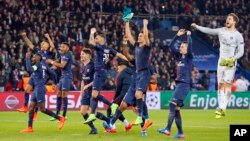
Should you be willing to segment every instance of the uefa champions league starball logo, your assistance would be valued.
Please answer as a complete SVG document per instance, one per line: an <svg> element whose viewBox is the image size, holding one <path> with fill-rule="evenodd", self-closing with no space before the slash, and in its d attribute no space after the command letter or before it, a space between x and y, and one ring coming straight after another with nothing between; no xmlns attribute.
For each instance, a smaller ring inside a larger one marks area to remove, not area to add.
<svg viewBox="0 0 250 141"><path fill-rule="evenodd" d="M11 95L9 95L5 100L5 104L7 108L11 109L15 109L19 103L19 101L15 96Z"/></svg>
<svg viewBox="0 0 250 141"><path fill-rule="evenodd" d="M152 108L153 108L157 107L158 103L159 103L158 98L155 94L148 94L146 100L147 105Z"/></svg>

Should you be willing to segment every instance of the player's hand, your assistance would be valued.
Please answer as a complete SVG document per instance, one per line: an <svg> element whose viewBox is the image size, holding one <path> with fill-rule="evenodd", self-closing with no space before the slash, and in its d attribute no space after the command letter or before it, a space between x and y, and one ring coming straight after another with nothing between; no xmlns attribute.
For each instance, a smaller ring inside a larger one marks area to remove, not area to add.
<svg viewBox="0 0 250 141"><path fill-rule="evenodd" d="M47 59L46 62L49 64L53 64L55 62L51 59Z"/></svg>
<svg viewBox="0 0 250 141"><path fill-rule="evenodd" d="M229 67L233 67L235 63L235 58L233 57L229 57L231 58L227 59L227 66Z"/></svg>
<svg viewBox="0 0 250 141"><path fill-rule="evenodd" d="M143 19L143 25L148 25L148 20L147 19Z"/></svg>
<svg viewBox="0 0 250 141"><path fill-rule="evenodd" d="M181 36L185 34L186 33L185 29L180 29L177 34L177 36Z"/></svg>
<svg viewBox="0 0 250 141"><path fill-rule="evenodd" d="M90 30L91 34L94 34L96 32L96 28L91 28L91 32Z"/></svg>
<svg viewBox="0 0 250 141"><path fill-rule="evenodd" d="M196 23L192 23L191 26L193 29L196 29L198 25Z"/></svg>
<svg viewBox="0 0 250 141"><path fill-rule="evenodd" d="M26 53L26 58L29 59L31 58L31 53L29 52Z"/></svg>
<svg viewBox="0 0 250 141"><path fill-rule="evenodd" d="M228 65L228 61L227 60L222 58L220 61L219 65L222 66L227 66Z"/></svg>
<svg viewBox="0 0 250 141"><path fill-rule="evenodd" d="M21 32L21 34L20 34L23 38L26 37L27 37L27 36L26 32Z"/></svg>
<svg viewBox="0 0 250 141"><path fill-rule="evenodd" d="M187 35L191 35L191 31L187 31Z"/></svg>
<svg viewBox="0 0 250 141"><path fill-rule="evenodd" d="M50 37L48 33L47 33L43 36L45 36L45 38L49 39Z"/></svg>

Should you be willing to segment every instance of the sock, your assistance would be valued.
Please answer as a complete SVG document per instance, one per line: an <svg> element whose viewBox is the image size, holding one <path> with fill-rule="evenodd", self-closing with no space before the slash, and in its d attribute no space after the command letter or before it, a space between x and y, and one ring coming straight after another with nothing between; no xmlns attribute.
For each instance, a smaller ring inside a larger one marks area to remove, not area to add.
<svg viewBox="0 0 250 141"><path fill-rule="evenodd" d="M93 123L94 122L89 122L88 125L91 129L96 129ZM82 118L84 118L86 121L89 116L88 114L87 114L82 116L84 117Z"/></svg>
<svg viewBox="0 0 250 141"><path fill-rule="evenodd" d="M119 119L122 123L125 119L124 115L122 113L119 118Z"/></svg>
<svg viewBox="0 0 250 141"><path fill-rule="evenodd" d="M24 106L27 107L28 106L29 98L29 93L25 93L24 96Z"/></svg>
<svg viewBox="0 0 250 141"><path fill-rule="evenodd" d="M117 120L122 114L122 112L118 109L113 117L110 122L112 122L109 124L114 124Z"/></svg>
<svg viewBox="0 0 250 141"><path fill-rule="evenodd" d="M57 97L56 106L56 114L59 115L60 113L61 106L62 102L62 97Z"/></svg>
<svg viewBox="0 0 250 141"><path fill-rule="evenodd" d="M143 102L141 97L140 99L138 99L137 98L136 103L138 110L138 116L140 116L141 118L143 111Z"/></svg>
<svg viewBox="0 0 250 141"><path fill-rule="evenodd" d="M226 110L228 102L230 98L231 94L231 88L230 87L226 87L224 97L224 101L222 107L223 110Z"/></svg>
<svg viewBox="0 0 250 141"><path fill-rule="evenodd" d="M168 122L166 128L166 130L167 128L170 132L172 124L175 117L175 108L176 108L174 104L170 103L169 105L170 111L168 118Z"/></svg>
<svg viewBox="0 0 250 141"><path fill-rule="evenodd" d="M91 110L91 114L94 114L96 110L97 106L97 100L93 98L91 98L90 103Z"/></svg>
<svg viewBox="0 0 250 141"><path fill-rule="evenodd" d="M99 94L96 98L98 100L104 103L109 106L111 106L112 103L108 100L102 95Z"/></svg>
<svg viewBox="0 0 250 141"><path fill-rule="evenodd" d="M63 97L63 117L65 117L67 112L68 102L68 98L67 97Z"/></svg>
<svg viewBox="0 0 250 141"><path fill-rule="evenodd" d="M109 123L110 121L111 120L102 114L103 113L97 112L96 115L97 118L101 120L106 121L106 123Z"/></svg>
<svg viewBox="0 0 250 141"><path fill-rule="evenodd" d="M145 123L145 118L144 117L142 118L143 122L141 124L141 128L143 128Z"/></svg>
<svg viewBox="0 0 250 141"><path fill-rule="evenodd" d="M47 109L44 110L46 111L41 111L46 114L59 120L60 118L58 115L51 111Z"/></svg>
<svg viewBox="0 0 250 141"><path fill-rule="evenodd" d="M129 123L125 118L123 121L124 126L126 127L130 124Z"/></svg>
<svg viewBox="0 0 250 141"><path fill-rule="evenodd" d="M224 91L223 89L219 89L218 92L218 108L221 109L222 109L222 105L224 98L223 99Z"/></svg>
<svg viewBox="0 0 250 141"><path fill-rule="evenodd" d="M178 131L179 134L183 134L182 124L181 113L180 115L180 110L176 110L175 122L177 127Z"/></svg>
<svg viewBox="0 0 250 141"><path fill-rule="evenodd" d="M148 110L145 100L143 103L143 116L145 120L149 119Z"/></svg>
<svg viewBox="0 0 250 141"><path fill-rule="evenodd" d="M37 113L39 109L37 106L36 106L34 110L34 112L36 112Z"/></svg>
<svg viewBox="0 0 250 141"><path fill-rule="evenodd" d="M111 109L110 106L107 110L107 117L111 118Z"/></svg>
<svg viewBox="0 0 250 141"><path fill-rule="evenodd" d="M29 110L28 119L28 127L33 127L33 122L34 110L30 111Z"/></svg>

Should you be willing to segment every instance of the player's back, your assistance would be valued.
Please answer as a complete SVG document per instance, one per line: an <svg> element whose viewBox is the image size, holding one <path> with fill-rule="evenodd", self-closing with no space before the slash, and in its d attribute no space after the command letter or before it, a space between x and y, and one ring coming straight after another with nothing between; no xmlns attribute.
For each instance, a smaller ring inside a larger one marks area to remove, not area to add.
<svg viewBox="0 0 250 141"><path fill-rule="evenodd" d="M219 35L220 47L220 57L225 58L229 58L234 56L237 50L238 45L242 43L241 38L243 38L240 32L236 30L234 31L230 31L225 27L221 28L219 28L218 37Z"/></svg>

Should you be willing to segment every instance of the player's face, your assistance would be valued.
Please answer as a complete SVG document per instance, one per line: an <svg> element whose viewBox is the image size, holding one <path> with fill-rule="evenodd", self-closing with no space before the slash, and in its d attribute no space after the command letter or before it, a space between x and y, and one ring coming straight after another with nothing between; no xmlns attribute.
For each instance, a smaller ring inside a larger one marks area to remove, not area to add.
<svg viewBox="0 0 250 141"><path fill-rule="evenodd" d="M32 64L36 64L38 61L39 63L39 61L41 57L38 55L36 54L32 57L31 62L32 60Z"/></svg>
<svg viewBox="0 0 250 141"><path fill-rule="evenodd" d="M145 43L145 41L143 33L140 33L138 36L138 43Z"/></svg>
<svg viewBox="0 0 250 141"><path fill-rule="evenodd" d="M95 43L98 44L103 45L105 41L105 39L99 35L98 34L95 38Z"/></svg>
<svg viewBox="0 0 250 141"><path fill-rule="evenodd" d="M228 28L232 28L230 27L235 26L235 22L236 23L233 18L233 16L228 16L226 20L226 27Z"/></svg>
<svg viewBox="0 0 250 141"><path fill-rule="evenodd" d="M68 46L64 44L61 44L60 49L61 54L65 54L68 50Z"/></svg>
<svg viewBox="0 0 250 141"><path fill-rule="evenodd" d="M44 51L48 50L49 46L49 43L44 41L42 43L41 41L40 47L42 51Z"/></svg>
<svg viewBox="0 0 250 141"><path fill-rule="evenodd" d="M80 57L81 55L81 61L83 62L89 60L90 60L90 55L82 51Z"/></svg>
<svg viewBox="0 0 250 141"><path fill-rule="evenodd" d="M186 54L187 52L187 44L186 43L182 43L180 46L179 50L180 52L180 54Z"/></svg>

